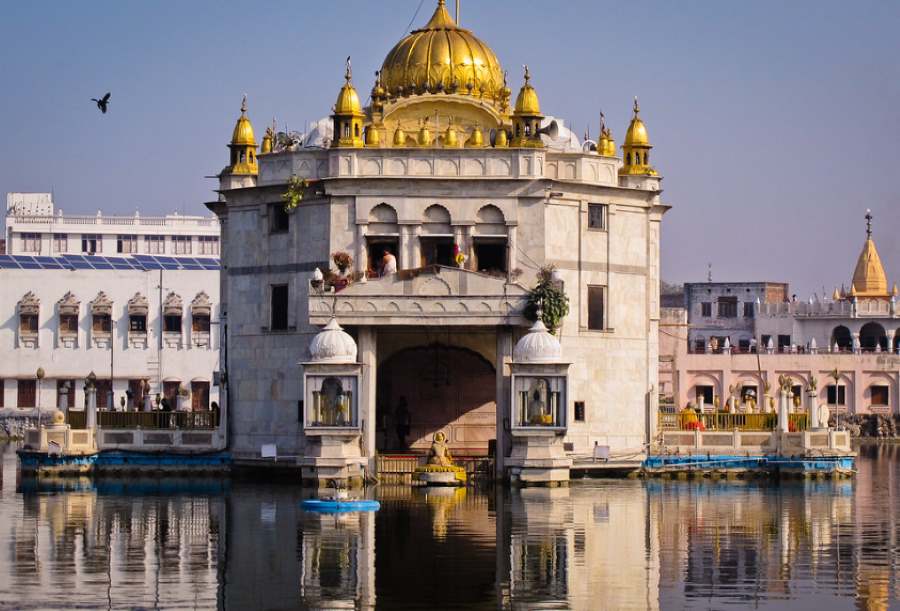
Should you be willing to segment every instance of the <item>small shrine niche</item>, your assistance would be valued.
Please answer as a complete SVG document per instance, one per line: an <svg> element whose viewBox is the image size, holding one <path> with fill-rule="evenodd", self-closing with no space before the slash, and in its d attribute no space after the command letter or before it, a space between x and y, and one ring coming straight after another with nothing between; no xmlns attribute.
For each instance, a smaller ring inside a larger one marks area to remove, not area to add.
<svg viewBox="0 0 900 611"><path fill-rule="evenodd" d="M183 315L183 302L181 296L171 291L163 302L163 340L166 347L173 348L181 348L183 341L182 325Z"/></svg>
<svg viewBox="0 0 900 611"><path fill-rule="evenodd" d="M37 348L39 344L39 326L40 300L29 290L17 304L18 317L19 319L17 340L18 347L29 348Z"/></svg>
<svg viewBox="0 0 900 611"><path fill-rule="evenodd" d="M80 302L74 294L70 291L65 294L57 303L58 317L58 347L75 348L78 346L78 330L79 324Z"/></svg>
<svg viewBox="0 0 900 611"><path fill-rule="evenodd" d="M127 303L127 312L129 321L128 332L128 339L129 347L146 349L148 345L148 339L147 335L148 323L149 303L147 298L138 292Z"/></svg>
<svg viewBox="0 0 900 611"><path fill-rule="evenodd" d="M210 346L211 312L212 306L208 295L203 290L195 296L191 303L191 342L193 346L209 348Z"/></svg>
<svg viewBox="0 0 900 611"><path fill-rule="evenodd" d="M110 348L112 340L112 314L113 302L102 290L91 303L91 333L92 343L95 347L102 348Z"/></svg>

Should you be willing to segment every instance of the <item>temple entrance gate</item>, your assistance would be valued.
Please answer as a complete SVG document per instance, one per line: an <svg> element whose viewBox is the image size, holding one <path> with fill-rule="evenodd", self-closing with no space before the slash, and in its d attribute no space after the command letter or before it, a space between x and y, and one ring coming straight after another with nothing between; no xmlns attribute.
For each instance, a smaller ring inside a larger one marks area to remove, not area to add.
<svg viewBox="0 0 900 611"><path fill-rule="evenodd" d="M488 454L489 441L496 438L496 377L494 365L475 350L434 342L430 344L401 349L387 358L378 368L376 401L376 445L379 452L406 451L423 452L429 449L434 432L445 431L451 450L455 456L484 456Z"/></svg>

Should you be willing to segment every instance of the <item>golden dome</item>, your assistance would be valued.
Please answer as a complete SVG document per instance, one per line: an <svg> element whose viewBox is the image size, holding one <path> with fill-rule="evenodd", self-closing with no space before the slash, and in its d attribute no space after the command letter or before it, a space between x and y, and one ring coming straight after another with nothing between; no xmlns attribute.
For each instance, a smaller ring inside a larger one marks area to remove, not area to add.
<svg viewBox="0 0 900 611"><path fill-rule="evenodd" d="M530 73L528 67L525 65L525 82L519 92L514 109L515 114L522 115L541 115L540 106L538 97L535 89L530 83Z"/></svg>
<svg viewBox="0 0 900 611"><path fill-rule="evenodd" d="M508 137L506 129L502 125L497 129L496 133L494 145L495 148L504 148L508 147Z"/></svg>
<svg viewBox="0 0 900 611"><path fill-rule="evenodd" d="M443 145L446 147L459 147L459 142L458 137L456 129L451 122L446 129L444 134Z"/></svg>
<svg viewBox="0 0 900 611"><path fill-rule="evenodd" d="M381 70L381 82L388 95L393 97L429 93L446 93L469 94L499 101L504 86L501 65L491 48L480 40L468 30L458 27L446 8L444 0L439 0L437 8L428 23L422 28L413 31L394 46L385 58Z"/></svg>
<svg viewBox="0 0 900 611"><path fill-rule="evenodd" d="M417 135L417 142L419 146L431 146L433 139L430 131L428 127L428 120L429 119L425 118L422 123Z"/></svg>
<svg viewBox="0 0 900 611"><path fill-rule="evenodd" d="M334 107L334 115L363 115L362 106L357 93L351 82L351 75L350 60L348 56L345 74L345 82L340 91Z"/></svg>
<svg viewBox="0 0 900 611"><path fill-rule="evenodd" d="M465 141L465 146L471 148L480 147L484 147L484 136L481 127L478 125L476 125L473 130L469 138Z"/></svg>
<svg viewBox="0 0 900 611"><path fill-rule="evenodd" d="M407 137L405 132L400 125L398 126L394 133L393 138L393 146L398 147L402 147L406 145Z"/></svg>
<svg viewBox="0 0 900 611"><path fill-rule="evenodd" d="M243 98L241 108L241 114L236 123L233 133L231 143L233 145L247 145L256 146L254 131L249 119L246 114L247 110L247 101L246 94Z"/></svg>
<svg viewBox="0 0 900 611"><path fill-rule="evenodd" d="M373 125L371 125L366 128L365 133L365 145L368 146L375 147L380 146L380 134L378 128Z"/></svg>
<svg viewBox="0 0 900 611"><path fill-rule="evenodd" d="M612 157L616 157L616 145L610 129L605 125L605 116L601 111L600 116L600 138L597 149L598 154L602 156Z"/></svg>
<svg viewBox="0 0 900 611"><path fill-rule="evenodd" d="M852 281L852 286L855 290L858 297L885 297L889 296L887 280L883 266L871 235L871 223L872 217L871 212L867 210L867 238L856 265Z"/></svg>
<svg viewBox="0 0 900 611"><path fill-rule="evenodd" d="M626 133L624 144L626 146L650 146L647 130L645 125L638 115L640 111L637 99L635 97L633 110L634 115Z"/></svg>

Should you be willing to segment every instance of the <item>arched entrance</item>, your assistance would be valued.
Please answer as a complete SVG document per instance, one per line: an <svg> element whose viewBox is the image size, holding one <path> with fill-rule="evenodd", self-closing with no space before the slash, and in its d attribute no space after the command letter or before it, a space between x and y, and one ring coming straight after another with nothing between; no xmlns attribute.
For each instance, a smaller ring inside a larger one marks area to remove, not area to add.
<svg viewBox="0 0 900 611"><path fill-rule="evenodd" d="M496 438L496 404L495 399L496 377L493 365L476 352L462 348L435 343L430 345L404 349L389 357L379 368L377 378L377 447L379 451L427 451L435 432L444 431L447 435L451 449L457 455L487 455L489 441Z"/></svg>
<svg viewBox="0 0 900 611"><path fill-rule="evenodd" d="M836 343L840 351L851 351L853 342L850 330L845 326L841 325L834 328L832 332L831 347L833 347Z"/></svg>
<svg viewBox="0 0 900 611"><path fill-rule="evenodd" d="M873 322L869 322L862 327L860 331L860 345L863 350L868 351L874 351L878 345L885 351L887 350L887 339L884 327L878 323Z"/></svg>

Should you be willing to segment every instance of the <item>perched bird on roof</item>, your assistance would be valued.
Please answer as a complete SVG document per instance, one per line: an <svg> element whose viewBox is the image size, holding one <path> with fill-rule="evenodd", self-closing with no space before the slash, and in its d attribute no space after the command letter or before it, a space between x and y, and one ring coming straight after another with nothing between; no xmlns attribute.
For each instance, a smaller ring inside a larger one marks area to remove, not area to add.
<svg viewBox="0 0 900 611"><path fill-rule="evenodd" d="M95 102L100 111L104 114L106 114L111 94L112 93L108 92L100 99L92 98L91 100Z"/></svg>

